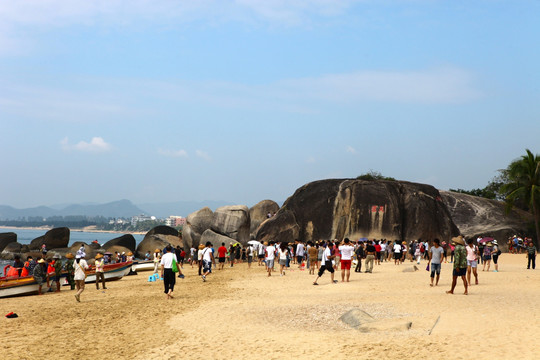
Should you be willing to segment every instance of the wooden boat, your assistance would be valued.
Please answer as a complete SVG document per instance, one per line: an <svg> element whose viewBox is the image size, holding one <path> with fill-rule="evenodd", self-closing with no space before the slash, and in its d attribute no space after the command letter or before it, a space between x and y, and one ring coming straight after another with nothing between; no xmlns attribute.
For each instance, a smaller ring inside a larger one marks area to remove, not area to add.
<svg viewBox="0 0 540 360"><path fill-rule="evenodd" d="M154 268L154 261L152 260L143 260L139 261L133 262L132 269L134 272L143 271L152 271Z"/></svg>
<svg viewBox="0 0 540 360"><path fill-rule="evenodd" d="M38 285L33 276L28 276L24 277L0 277L0 298L14 296L26 295L33 294L37 294L38 290ZM49 290L45 282L42 287L42 293L43 293ZM53 285L52 280L49 285Z"/></svg>
<svg viewBox="0 0 540 360"><path fill-rule="evenodd" d="M132 261L127 261L127 262L111 264L104 264L104 276L106 281L118 280L129 273L131 269L132 265ZM91 283L96 281L95 270L95 266L92 264L86 272L87 276L84 283ZM67 278L64 281L63 285L68 285Z"/></svg>

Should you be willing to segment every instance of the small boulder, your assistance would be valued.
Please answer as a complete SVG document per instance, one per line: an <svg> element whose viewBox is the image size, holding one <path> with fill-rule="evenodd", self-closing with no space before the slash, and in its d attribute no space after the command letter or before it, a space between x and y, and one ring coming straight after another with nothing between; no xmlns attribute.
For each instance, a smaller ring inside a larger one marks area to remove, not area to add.
<svg viewBox="0 0 540 360"><path fill-rule="evenodd" d="M70 232L69 228L65 227L61 227L59 228L54 228L46 232L45 235L39 237L31 241L30 246L30 250L39 250L44 243L49 251L49 249L67 247L69 242L70 236Z"/></svg>
<svg viewBox="0 0 540 360"><path fill-rule="evenodd" d="M7 232L5 233L0 233L0 252L4 250L5 247L9 244L17 241L17 234L13 232Z"/></svg>
<svg viewBox="0 0 540 360"><path fill-rule="evenodd" d="M21 252L22 245L17 242L10 242L5 246L0 255L0 258L7 260L12 260L16 254L20 254Z"/></svg>
<svg viewBox="0 0 540 360"><path fill-rule="evenodd" d="M110 248L114 246L117 246L126 248L133 252L135 252L136 248L136 241L133 235L129 234L126 234L119 237L110 240L103 245L103 248L107 251L111 251Z"/></svg>
<svg viewBox="0 0 540 360"><path fill-rule="evenodd" d="M138 246L136 252L136 256L140 258L147 252L153 253L155 249L162 249L169 244L174 247L178 246L183 247L183 242L181 237L178 231L174 228L167 226L161 225L154 228L148 232L145 236L143 240Z"/></svg>
<svg viewBox="0 0 540 360"><path fill-rule="evenodd" d="M351 309L340 317L339 320L352 327L356 329L365 324L370 323L376 321L373 317L364 311L359 309Z"/></svg>
<svg viewBox="0 0 540 360"><path fill-rule="evenodd" d="M215 248L219 247L222 243L226 243L225 244L224 246L228 248L231 244L238 243L238 241L229 237L216 233L209 229L205 231L201 237L201 244L206 244L208 241L212 243Z"/></svg>

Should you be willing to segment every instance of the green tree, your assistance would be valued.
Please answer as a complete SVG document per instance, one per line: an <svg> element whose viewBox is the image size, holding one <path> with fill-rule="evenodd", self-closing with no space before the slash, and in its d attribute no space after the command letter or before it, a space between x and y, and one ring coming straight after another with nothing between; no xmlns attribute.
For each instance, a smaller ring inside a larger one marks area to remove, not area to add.
<svg viewBox="0 0 540 360"><path fill-rule="evenodd" d="M508 182L501 187L502 192L506 194L505 199L508 211L518 203L523 204L533 215L536 232L535 246L539 247L540 229L540 155L533 155L529 149L526 149L526 154L515 160L506 168L506 173Z"/></svg>

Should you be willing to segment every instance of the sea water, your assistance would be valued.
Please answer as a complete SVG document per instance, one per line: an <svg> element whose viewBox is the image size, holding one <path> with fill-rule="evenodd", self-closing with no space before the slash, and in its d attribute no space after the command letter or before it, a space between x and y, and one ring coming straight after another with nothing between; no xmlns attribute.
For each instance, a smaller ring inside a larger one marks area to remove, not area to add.
<svg viewBox="0 0 540 360"><path fill-rule="evenodd" d="M68 245L69 246L76 242L82 242L89 244L96 239L101 246L108 241L123 235L122 233L104 232L89 232L70 230L70 237ZM0 233L11 232L17 234L17 241L21 244L30 244L34 239L44 235L49 230L43 229L32 229L10 228L0 228ZM3 276L3 267L14 262L11 260L0 260L0 276ZM133 234L137 246L144 238L144 234Z"/></svg>

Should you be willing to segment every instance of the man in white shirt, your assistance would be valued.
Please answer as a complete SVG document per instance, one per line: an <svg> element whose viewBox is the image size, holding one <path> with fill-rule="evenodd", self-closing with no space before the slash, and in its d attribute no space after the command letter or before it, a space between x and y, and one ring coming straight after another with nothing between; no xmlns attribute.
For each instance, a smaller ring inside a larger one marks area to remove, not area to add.
<svg viewBox="0 0 540 360"><path fill-rule="evenodd" d="M344 245L339 246L339 250L341 254L341 274L342 282L345 282L345 275L348 283L349 282L350 276L350 270L352 261L352 257L354 252L354 247L350 245L350 241L347 237L344 240Z"/></svg>
<svg viewBox="0 0 540 360"><path fill-rule="evenodd" d="M333 284L337 283L337 280L334 280L334 269L332 264L332 260L335 256L332 253L331 249L333 245L331 241L329 241L322 246L326 249L324 249L320 268L316 279L313 284L314 285L319 285L317 281L323 274L325 270L328 270L331 274L331 279Z"/></svg>
<svg viewBox="0 0 540 360"><path fill-rule="evenodd" d="M206 246L202 251L203 273L202 278L204 283L206 280L206 276L211 273L212 264L216 264L212 249L212 243L208 241L207 243L206 241Z"/></svg>
<svg viewBox="0 0 540 360"><path fill-rule="evenodd" d="M164 282L164 292L167 296L167 300L173 298L173 294L175 283L175 274L172 269L173 260L177 262L177 259L171 245L167 245L165 249L166 253L164 253L160 260L161 268L161 276Z"/></svg>
<svg viewBox="0 0 540 360"><path fill-rule="evenodd" d="M270 241L269 245L265 250L265 260L268 273L268 276L270 276L274 266L275 252L276 250L274 246L274 241Z"/></svg>
<svg viewBox="0 0 540 360"><path fill-rule="evenodd" d="M299 268L303 267L302 266L303 260L305 254L305 250L304 245L302 242L297 240L296 252L297 262L299 264Z"/></svg>

